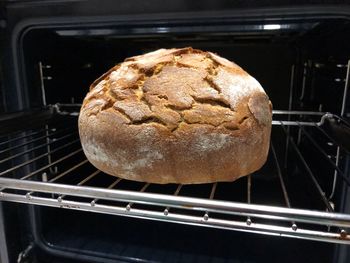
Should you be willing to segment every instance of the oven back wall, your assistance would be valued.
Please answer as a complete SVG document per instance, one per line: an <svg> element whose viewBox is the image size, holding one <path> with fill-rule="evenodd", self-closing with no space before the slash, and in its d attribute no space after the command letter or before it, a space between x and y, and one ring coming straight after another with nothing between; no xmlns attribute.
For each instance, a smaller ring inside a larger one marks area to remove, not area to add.
<svg viewBox="0 0 350 263"><path fill-rule="evenodd" d="M44 30L37 30L25 36L24 43L24 50L26 66L26 73L30 99L32 106L41 106L41 97L39 63L51 66L43 69L45 90L48 104L59 102L63 103L76 102L81 103L91 83L109 69L118 63L122 62L125 58L162 48L183 47L189 46L200 49L214 52L235 62L258 80L262 85L273 103L275 108L282 109L288 108L289 94L289 85L291 77L291 68L297 56L296 49L287 42L280 40L276 41L272 39L244 40L237 41L234 37L228 35L219 37L197 34L180 36L175 35L161 36L145 36L141 38L129 36L116 36L107 38L78 37L59 36L56 32Z"/></svg>

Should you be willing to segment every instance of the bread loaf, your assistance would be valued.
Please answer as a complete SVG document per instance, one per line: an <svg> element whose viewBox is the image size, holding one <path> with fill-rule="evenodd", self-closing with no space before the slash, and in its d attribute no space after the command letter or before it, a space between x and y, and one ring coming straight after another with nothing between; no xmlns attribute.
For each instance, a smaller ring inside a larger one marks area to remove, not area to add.
<svg viewBox="0 0 350 263"><path fill-rule="evenodd" d="M189 184L225 181L232 181L258 170L266 161L269 147L272 113L272 106L261 85L240 67L233 63L212 53L188 48L180 49L162 49L142 55L129 58L111 69L92 84L82 106L79 118L79 133L84 152L90 162L105 173L127 179L160 184L171 183Z"/></svg>

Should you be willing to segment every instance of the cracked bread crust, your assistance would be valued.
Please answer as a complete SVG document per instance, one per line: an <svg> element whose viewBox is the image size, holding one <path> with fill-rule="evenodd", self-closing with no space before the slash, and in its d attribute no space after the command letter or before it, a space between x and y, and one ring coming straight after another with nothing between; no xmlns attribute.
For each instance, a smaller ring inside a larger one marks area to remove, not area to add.
<svg viewBox="0 0 350 263"><path fill-rule="evenodd" d="M90 162L103 172L126 179L154 183L178 183L183 184L208 183L222 181L233 181L257 170L266 162L269 146L272 115L272 106L261 85L252 77L237 65L212 53L188 48L180 49L162 49L139 56L129 58L114 67L94 82L83 103L79 118L79 132L84 152Z"/></svg>

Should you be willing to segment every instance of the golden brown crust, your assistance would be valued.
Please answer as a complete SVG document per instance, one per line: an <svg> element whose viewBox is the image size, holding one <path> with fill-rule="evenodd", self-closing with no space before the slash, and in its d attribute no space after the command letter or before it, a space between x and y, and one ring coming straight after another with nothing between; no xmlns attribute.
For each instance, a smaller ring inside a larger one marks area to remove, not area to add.
<svg viewBox="0 0 350 263"><path fill-rule="evenodd" d="M113 68L93 83L84 101L79 119L79 131L84 152L91 163L106 173L128 179L156 183L206 183L220 181L231 181L255 171L261 167L266 160L269 144L272 114L268 98L258 82L235 64L212 53L188 48L181 49L164 49L131 58Z"/></svg>

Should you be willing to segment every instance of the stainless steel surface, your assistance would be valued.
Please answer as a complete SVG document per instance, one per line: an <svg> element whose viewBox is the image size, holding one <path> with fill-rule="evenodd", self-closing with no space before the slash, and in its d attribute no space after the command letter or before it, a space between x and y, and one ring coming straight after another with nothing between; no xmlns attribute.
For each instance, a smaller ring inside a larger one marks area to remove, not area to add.
<svg viewBox="0 0 350 263"><path fill-rule="evenodd" d="M310 116L314 115L317 116L321 116L327 113L323 112L311 111L302 111L290 110L292 111L286 110L273 110L273 115L283 114L284 115L305 115Z"/></svg>
<svg viewBox="0 0 350 263"><path fill-rule="evenodd" d="M334 197L335 191L337 180L338 173L338 169L335 169L334 172L333 179L332 190L328 198L330 200ZM340 151L340 147L337 147L336 160L335 164L337 168L339 165Z"/></svg>
<svg viewBox="0 0 350 263"><path fill-rule="evenodd" d="M40 168L39 169L32 172L20 178L20 180L25 180L31 177L32 177L42 171L43 171L48 168L52 167L52 166L61 162L77 154L78 153L82 152L82 150L81 148L74 151L72 152L59 159ZM67 146L66 144L65 146Z"/></svg>
<svg viewBox="0 0 350 263"><path fill-rule="evenodd" d="M281 171L281 170L277 157L275 149L273 145L274 144L271 144L271 148L272 154L274 158L274 160L276 164L277 172L281 186L283 193L284 199L287 207L289 208L291 207L288 194L286 188L283 177ZM250 201L249 202L250 204Z"/></svg>
<svg viewBox="0 0 350 263"><path fill-rule="evenodd" d="M0 159L0 164L11 160L20 156L24 155L33 151L54 143L56 143L62 140L72 136L75 133L71 133L66 135L65 135L54 141L43 143L45 144L41 144L25 151L23 151L19 153L10 155L10 156L1 160ZM26 145L29 144L29 143L25 143L19 146L21 147ZM50 136L48 135L44 135L45 140L47 136ZM13 148L20 148L16 146L14 147L10 147ZM51 159L49 159L49 163L51 163ZM36 140L33 140L30 142L31 143ZM46 153L50 153L49 151ZM6 151L8 150L7 148ZM14 149L9 149L12 150Z"/></svg>
<svg viewBox="0 0 350 263"><path fill-rule="evenodd" d="M324 205L324 209L302 209L292 206L291 196L281 166L278 153L272 143L270 153L276 172L277 184L280 188L283 207L267 203L261 204L254 203L253 190L257 183L251 174L241 180L247 180L246 202L238 202L232 199L219 199L217 194L221 187L221 183L215 183L210 186L207 193L203 193L204 197L185 196L182 191L183 185L174 186L174 191L152 193L152 184L145 184L135 183L134 190L124 189L122 185L126 180L109 176L93 168L83 156L81 147L76 138L64 137L66 133L60 133L56 131L50 135L58 144L51 149L52 161L32 167L30 171L16 179L10 178L12 174L38 161L44 161L48 153L40 151L32 155L25 161L0 172L0 200L95 212L171 222L273 235L338 243L350 244L350 236L341 230L350 227L350 215L333 211L332 204L327 198L318 180L317 175L313 172L302 151L287 131L286 126L301 130L303 138L309 141L323 157L328 156L305 129L313 129L321 133L327 140L330 136L322 129L321 122L326 113L291 111L275 111L274 114L289 120L273 120L274 129L284 132L290 144L290 151L294 151L306 170L299 180L311 179L317 197ZM343 174L342 181L346 181L346 176L337 163L327 160L331 167ZM60 173L50 173L49 167L60 166ZM100 185L93 183L97 179L107 180L105 184ZM339 147L334 140L329 143L333 147ZM30 143L31 149L38 150L36 145ZM27 153L32 153L26 148L22 149ZM302 122L298 120L300 116L304 117ZM44 181L42 173L46 174ZM28 136L29 141L34 140Z"/></svg>
<svg viewBox="0 0 350 263"><path fill-rule="evenodd" d="M33 136L35 136L41 133L43 133L48 129L39 129L34 132L32 132L26 133L24 136L22 132L19 132L20 136L14 136L14 138L8 140L0 143L0 148L3 144L4 145L15 142L16 141L27 138Z"/></svg>
<svg viewBox="0 0 350 263"><path fill-rule="evenodd" d="M333 168L341 175L346 183L350 186L350 179L342 172L338 166L339 162L337 160L335 164L327 154L315 140L302 126L303 125L299 125L299 126L301 130L317 150L323 155L325 160L329 163L330 163ZM337 159L339 159L339 147L338 146L337 153Z"/></svg>
<svg viewBox="0 0 350 263"><path fill-rule="evenodd" d="M117 184L123 179L119 178L117 179L111 184L107 187L107 189L111 189L117 185ZM94 198L96 199L92 200L90 204L92 205L90 206L94 206L99 199L98 198Z"/></svg>
<svg viewBox="0 0 350 263"><path fill-rule="evenodd" d="M340 116L343 117L345 115L346 111L346 106L348 96L347 94L349 89L350 67L350 60L348 60L346 76L345 80L343 96L342 102L342 106Z"/></svg>
<svg viewBox="0 0 350 263"><path fill-rule="evenodd" d="M314 174L308 164L294 141L291 137L289 137L291 144L301 161L305 167L307 171L307 173L311 179L313 181L314 185L318 191L322 200L326 206L329 211L333 211L333 207L330 205L329 201L326 196L324 191L320 185ZM282 122L281 122L283 130L287 135L287 131L285 127Z"/></svg>
<svg viewBox="0 0 350 263"><path fill-rule="evenodd" d="M77 184L78 186L82 185L90 180L100 173L102 172L98 170L92 173L87 177L82 180L78 183ZM58 201L60 199L62 200L65 196L66 195L61 195L58 197Z"/></svg>
<svg viewBox="0 0 350 263"><path fill-rule="evenodd" d="M301 122L291 121L279 121L273 120L272 123L274 125L279 125L296 126L300 126L298 125L307 126L313 126L321 124L319 123L309 122L305 122L299 121Z"/></svg>
<svg viewBox="0 0 350 263"><path fill-rule="evenodd" d="M46 134L43 136L37 137L28 141L27 141L24 143L9 147L5 149L0 150L0 154L22 147L34 142L40 141L41 139L45 138L45 139L50 136L55 135L58 133L61 133L68 129L64 129L62 130L57 131L50 133L52 134Z"/></svg>
<svg viewBox="0 0 350 263"><path fill-rule="evenodd" d="M310 62L308 61L309 62L305 62L303 66L303 72L302 77L303 75L302 82L302 89L299 99L300 101L303 100L305 93L306 81L307 73L308 73L307 69L309 65Z"/></svg>
<svg viewBox="0 0 350 263"><path fill-rule="evenodd" d="M57 148L49 153L45 153L22 163L12 167L6 170L1 172L0 175L1 176L2 176L9 173L14 171L22 167L34 162L46 156L47 156L52 153L62 149L75 143L79 142L79 140L77 139Z"/></svg>
<svg viewBox="0 0 350 263"><path fill-rule="evenodd" d="M141 189L139 192L141 193L145 192L148 187L149 187L150 183L146 183ZM133 204L131 201L126 207L126 208L129 212Z"/></svg>
<svg viewBox="0 0 350 263"><path fill-rule="evenodd" d="M44 70L46 69L50 69L51 67L51 65L44 65L41 61L37 64L39 64L39 70L40 82L41 86L42 100L43 106L47 106L46 96L45 85L45 80L50 80L53 78L50 76L44 76ZM48 131L48 125L45 125L46 133L47 152L50 153L51 151L50 141ZM51 163L51 154L50 154L46 157L48 158L48 162ZM52 172L56 172L56 169L53 169L53 167L50 167L50 171Z"/></svg>
<svg viewBox="0 0 350 263"><path fill-rule="evenodd" d="M41 61L38 63L39 69L39 74L41 87L42 99L43 105L46 106L47 104L46 99L45 84L45 80L51 80L51 77L49 76L44 76L44 69L52 68L51 67L50 65L44 65Z"/></svg>
<svg viewBox="0 0 350 263"><path fill-rule="evenodd" d="M230 230L232 230L278 236L329 242L344 244L349 244L350 240L349 235L341 236L340 233L335 233L323 231L318 231L303 229L292 230L292 227L285 227L273 225L255 223L247 224L243 221L225 220L210 218L206 220L202 217L179 214L172 214L164 215L164 213L155 211L148 210L134 209L126 210L125 207L110 206L97 204L93 207L88 203L71 201L65 200L61 202L50 198L34 197L34 196L29 199L22 195L4 193L2 197L5 200L15 202L40 205L69 209L116 215L147 219L151 219L161 221L186 224Z"/></svg>
<svg viewBox="0 0 350 263"><path fill-rule="evenodd" d="M170 207L188 210L203 211L207 211L215 213L219 213L242 216L252 216L262 218L286 221L294 220L299 222L310 223L320 225L329 225L345 227L350 227L350 215L345 215L337 213L304 210L264 205L258 205L242 203L213 200L180 196L176 196L132 191L91 187L85 187L73 185L60 184L29 181L6 178L0 178L0 186L6 188L10 188L35 192L62 194L73 196L92 198L96 198L106 200L144 204L165 207ZM7 193L2 192L0 195L0 200L6 200ZM28 194L23 194L24 197L30 200L36 196Z"/></svg>
<svg viewBox="0 0 350 263"><path fill-rule="evenodd" d="M34 246L33 242L32 244L31 242L25 249L18 254L17 261L15 262L20 263L28 262L27 261L27 257L29 253L33 250Z"/></svg>
<svg viewBox="0 0 350 263"><path fill-rule="evenodd" d="M295 70L295 65L294 63L291 67L291 73L289 89L289 96L288 111L291 112L293 107L293 97L294 91L293 93L294 88ZM289 146L289 140L288 138L290 134L290 126L288 126L287 130L288 134L286 138L285 156L284 161L284 167L287 167L288 160ZM288 114L287 117L287 121L290 121L291 119L291 114Z"/></svg>
<svg viewBox="0 0 350 263"><path fill-rule="evenodd" d="M56 103L56 104L50 106L55 109L56 113L63 115L69 115L76 116L80 113L73 110L77 108L79 109L80 108L82 104L75 103L69 104ZM273 115L288 115L286 116L294 115L298 115L317 116L321 116L326 114L326 112L312 111L307 111L287 110L272 110ZM65 110L61 109L63 108L68 108Z"/></svg>
<svg viewBox="0 0 350 263"><path fill-rule="evenodd" d="M183 185L181 184L180 183L177 187L177 188L173 195L176 196L178 195ZM170 207L166 207L164 211L164 214L167 215L169 213Z"/></svg>
<svg viewBox="0 0 350 263"><path fill-rule="evenodd" d="M250 204L251 204L251 175L250 173L247 177L247 203ZM250 217L251 216L248 216L246 221L247 225L251 225L252 221Z"/></svg>

